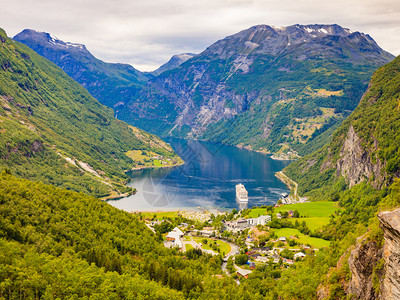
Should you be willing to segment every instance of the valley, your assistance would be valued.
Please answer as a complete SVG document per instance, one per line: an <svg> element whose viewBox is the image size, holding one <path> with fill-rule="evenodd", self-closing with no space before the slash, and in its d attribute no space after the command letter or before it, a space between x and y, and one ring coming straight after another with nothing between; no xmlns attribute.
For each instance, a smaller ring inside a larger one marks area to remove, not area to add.
<svg viewBox="0 0 400 300"><path fill-rule="evenodd" d="M175 56L153 72L142 72L128 64L108 63L97 58L82 44L62 41L49 33L26 29L11 39L0 29L0 299L336 299L397 299L400 294L399 256L400 246L400 122L398 116L400 93L400 59L382 49L370 35L333 24L295 25L283 26L256 25L218 40L196 55L189 51Z"/></svg>

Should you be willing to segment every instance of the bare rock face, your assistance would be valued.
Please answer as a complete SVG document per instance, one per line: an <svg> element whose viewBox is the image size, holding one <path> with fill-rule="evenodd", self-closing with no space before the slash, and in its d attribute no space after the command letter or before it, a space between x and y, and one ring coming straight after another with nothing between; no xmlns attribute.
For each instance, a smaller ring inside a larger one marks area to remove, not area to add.
<svg viewBox="0 0 400 300"><path fill-rule="evenodd" d="M354 299L379 299L379 290L374 289L372 277L373 277L374 269L379 261L382 257L382 251L375 241L370 241L366 243L358 243L356 247L351 252L348 262L352 275L351 280L345 288L346 293L353 296Z"/></svg>
<svg viewBox="0 0 400 300"><path fill-rule="evenodd" d="M382 299L387 300L400 299L400 208L393 211L379 212L378 216L384 236L384 243L382 247L376 240L368 240L368 233L357 239L357 243L350 251L350 255L347 261L351 274L351 279L347 282L341 282L344 290L348 297L352 299L361 299L365 300ZM329 296L329 285L321 285L318 290L318 299L327 299ZM347 254L346 252L339 261L337 268L340 268Z"/></svg>
<svg viewBox="0 0 400 300"><path fill-rule="evenodd" d="M362 147L361 142L352 125L349 128L347 135L340 152L340 157L336 164L337 174L345 177L351 187L365 180L375 178L373 184L375 187L379 187L384 181L383 175L381 172L383 165L378 158L375 164L372 161L370 152Z"/></svg>
<svg viewBox="0 0 400 300"><path fill-rule="evenodd" d="M384 237L385 241L383 249L383 257L385 261L385 276L381 288L381 299L400 299L400 208L390 212L382 212L377 216L380 220L382 228L384 232Z"/></svg>

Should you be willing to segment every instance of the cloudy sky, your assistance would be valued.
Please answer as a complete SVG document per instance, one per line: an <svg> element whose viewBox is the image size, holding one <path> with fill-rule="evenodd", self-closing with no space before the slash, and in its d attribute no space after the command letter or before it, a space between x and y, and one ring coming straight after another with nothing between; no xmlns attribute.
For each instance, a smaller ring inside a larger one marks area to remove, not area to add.
<svg viewBox="0 0 400 300"><path fill-rule="evenodd" d="M89 50L97 57L108 62L128 63L142 71L150 71L167 61L174 54L186 52L198 53L217 40L254 25L263 24L284 26L296 24L330 24L335 23L352 30L370 34L382 48L396 55L400 55L400 0L223 0L72 0L2 0L2 9L0 26L11 37L26 28L52 33L61 40L85 44Z"/></svg>

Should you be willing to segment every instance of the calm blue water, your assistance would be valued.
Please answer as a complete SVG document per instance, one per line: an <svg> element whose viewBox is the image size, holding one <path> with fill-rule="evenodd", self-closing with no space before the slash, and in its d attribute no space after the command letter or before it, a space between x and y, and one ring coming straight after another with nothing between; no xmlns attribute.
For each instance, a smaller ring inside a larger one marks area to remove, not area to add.
<svg viewBox="0 0 400 300"><path fill-rule="evenodd" d="M175 208L189 208L200 207L210 209L227 209L238 208L235 198L235 185L241 183L245 185L249 195L249 207L267 204L274 204L279 198L281 193L288 192L286 186L275 177L274 173L283 169L289 163L284 161L275 161L265 155L230 146L196 141L177 139L167 140L179 156L183 158L186 163L178 168L146 170L131 172L132 181L129 185L135 187L138 191L135 195L115 201L108 201L111 205L127 211L134 211L169 210Z"/></svg>

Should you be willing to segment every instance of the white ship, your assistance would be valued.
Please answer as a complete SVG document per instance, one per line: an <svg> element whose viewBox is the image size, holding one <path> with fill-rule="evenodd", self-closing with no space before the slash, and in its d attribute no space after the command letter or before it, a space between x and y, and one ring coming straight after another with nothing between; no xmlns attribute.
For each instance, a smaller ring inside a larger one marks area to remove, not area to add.
<svg viewBox="0 0 400 300"><path fill-rule="evenodd" d="M239 184L237 185L236 186L236 200L238 204L240 209L246 209L248 206L248 193L243 184Z"/></svg>

